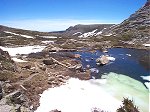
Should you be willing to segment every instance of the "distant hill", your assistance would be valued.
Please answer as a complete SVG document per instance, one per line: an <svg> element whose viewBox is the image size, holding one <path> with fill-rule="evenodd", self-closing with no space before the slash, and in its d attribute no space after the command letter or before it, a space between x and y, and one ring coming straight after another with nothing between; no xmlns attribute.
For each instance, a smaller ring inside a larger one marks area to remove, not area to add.
<svg viewBox="0 0 150 112"><path fill-rule="evenodd" d="M82 38L86 37L90 37L99 35L104 31L105 31L109 28L115 24L99 24L85 25L77 24L79 25L72 26L65 30L66 31L58 32L50 32L50 34L57 35L65 37L84 37Z"/></svg>

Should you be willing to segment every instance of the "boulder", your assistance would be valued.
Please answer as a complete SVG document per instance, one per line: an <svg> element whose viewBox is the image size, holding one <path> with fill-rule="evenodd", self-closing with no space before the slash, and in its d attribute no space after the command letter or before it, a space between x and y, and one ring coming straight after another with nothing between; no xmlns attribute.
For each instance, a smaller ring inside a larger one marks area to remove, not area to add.
<svg viewBox="0 0 150 112"><path fill-rule="evenodd" d="M103 55L101 57L96 59L97 66L98 65L104 65L108 63L109 63L109 58L108 60L107 56Z"/></svg>
<svg viewBox="0 0 150 112"><path fill-rule="evenodd" d="M14 62L11 58L8 52L6 51L2 51L4 50L0 49L0 72L4 70L17 71L17 68Z"/></svg>
<svg viewBox="0 0 150 112"><path fill-rule="evenodd" d="M12 93L11 93L6 96L6 98L10 99L10 101L16 104L23 104L21 103L25 102L25 98L24 98L22 93L20 91L16 91Z"/></svg>
<svg viewBox="0 0 150 112"><path fill-rule="evenodd" d="M49 59L43 60L43 63L46 65L51 65L55 63L53 59L51 58Z"/></svg>

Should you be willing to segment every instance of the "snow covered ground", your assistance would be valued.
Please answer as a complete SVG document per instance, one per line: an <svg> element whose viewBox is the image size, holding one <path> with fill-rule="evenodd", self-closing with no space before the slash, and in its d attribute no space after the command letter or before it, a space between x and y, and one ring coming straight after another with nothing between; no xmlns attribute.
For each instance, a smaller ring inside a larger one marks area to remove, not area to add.
<svg viewBox="0 0 150 112"><path fill-rule="evenodd" d="M18 62L28 62L17 58L12 58L13 61Z"/></svg>
<svg viewBox="0 0 150 112"><path fill-rule="evenodd" d="M55 36L39 36L45 38L49 38L54 39L58 37Z"/></svg>
<svg viewBox="0 0 150 112"><path fill-rule="evenodd" d="M146 47L150 47L150 44L142 44Z"/></svg>
<svg viewBox="0 0 150 112"><path fill-rule="evenodd" d="M9 56L16 56L18 54L26 54L40 52L47 46L42 46L36 45L38 46L30 46L16 47L11 48L13 47L4 47L0 46L1 49L5 51L9 51L7 52L11 55Z"/></svg>
<svg viewBox="0 0 150 112"><path fill-rule="evenodd" d="M42 41L42 43L47 44L51 44L49 43L54 44L54 41Z"/></svg>
<svg viewBox="0 0 150 112"><path fill-rule="evenodd" d="M148 87L150 91L150 89L150 76L141 76L143 79L149 81L149 82L145 82L145 84L147 87L147 89Z"/></svg>
<svg viewBox="0 0 150 112"><path fill-rule="evenodd" d="M84 38L89 37L92 36L93 36L97 33L94 33L98 30L96 29L90 32L85 33L77 37Z"/></svg>
<svg viewBox="0 0 150 112"><path fill-rule="evenodd" d="M32 36L24 35L11 32L7 31L3 31L6 33L8 33L14 35L21 36L27 38L34 38Z"/></svg>
<svg viewBox="0 0 150 112"><path fill-rule="evenodd" d="M110 73L107 75L102 77L105 79L93 79L85 81L82 81L78 79L72 78L68 80L67 84L54 88L50 88L42 93L41 95L40 102L40 107L35 111L38 112L48 112L51 110L57 109L62 111L63 112L91 112L92 108L98 108L107 111L112 112L116 112L116 109L120 107L123 97L127 98L132 99L139 108L141 112L148 112L149 106L149 92L142 83L135 80L127 76L121 75L114 73Z"/></svg>

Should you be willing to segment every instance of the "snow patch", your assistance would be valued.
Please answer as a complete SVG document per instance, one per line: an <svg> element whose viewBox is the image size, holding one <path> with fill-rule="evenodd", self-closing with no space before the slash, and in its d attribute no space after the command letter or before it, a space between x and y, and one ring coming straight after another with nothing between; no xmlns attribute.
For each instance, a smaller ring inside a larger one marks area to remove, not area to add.
<svg viewBox="0 0 150 112"><path fill-rule="evenodd" d="M12 58L13 61L18 62L28 62L17 58Z"/></svg>
<svg viewBox="0 0 150 112"><path fill-rule="evenodd" d="M148 112L149 106L149 92L142 83L127 76L119 74L114 73L110 73L101 77L104 79L93 79L85 81L73 78L69 79L67 83L66 84L59 87L52 88L48 88L50 89L44 91L41 95L40 101L40 105L36 111L34 112L48 112L51 110L57 109L63 112L91 112L91 109L95 107L107 111L112 112L116 112L116 109L120 107L123 97L128 98L133 100L134 102L142 112Z"/></svg>
<svg viewBox="0 0 150 112"><path fill-rule="evenodd" d="M150 44L142 44L146 47L150 47Z"/></svg>
<svg viewBox="0 0 150 112"><path fill-rule="evenodd" d="M49 38L54 39L58 37L55 36L39 36L45 38Z"/></svg>
<svg viewBox="0 0 150 112"><path fill-rule="evenodd" d="M150 81L150 76L140 76L145 80Z"/></svg>
<svg viewBox="0 0 150 112"><path fill-rule="evenodd" d="M27 38L34 38L31 36L25 35L21 35L20 33L20 36Z"/></svg>
<svg viewBox="0 0 150 112"><path fill-rule="evenodd" d="M54 44L54 41L42 41L42 43L47 44Z"/></svg>
<svg viewBox="0 0 150 112"><path fill-rule="evenodd" d="M73 34L73 36L79 34L83 34L81 32L77 32Z"/></svg>
<svg viewBox="0 0 150 112"><path fill-rule="evenodd" d="M24 35L11 32L7 31L3 31L6 33L13 34L14 35L21 36L27 38L34 38L32 36Z"/></svg>
<svg viewBox="0 0 150 112"><path fill-rule="evenodd" d="M106 35L103 36L111 36L113 34L110 33Z"/></svg>
<svg viewBox="0 0 150 112"><path fill-rule="evenodd" d="M8 52L10 55L11 56L16 56L18 54L28 54L33 53L40 52L47 46L42 46L36 45L38 46L31 46L17 47L12 48L10 47L4 47L0 46L1 49Z"/></svg>
<svg viewBox="0 0 150 112"><path fill-rule="evenodd" d="M94 36L96 33L95 32L99 29L96 29L91 32L88 32L83 34L77 37L83 38L90 37L90 36Z"/></svg>
<svg viewBox="0 0 150 112"><path fill-rule="evenodd" d="M101 109L115 112L116 109L120 106L121 102L111 96L101 88L98 86L94 84L91 83L94 81L82 81L78 79L71 78L66 85L62 85L62 86L54 88L51 88L43 92L40 99L40 107L34 112L48 112L51 110L57 109L62 111L63 112L91 112L92 108L93 108L97 107ZM100 82L99 82L97 83L104 84ZM47 103L48 102L50 103Z"/></svg>

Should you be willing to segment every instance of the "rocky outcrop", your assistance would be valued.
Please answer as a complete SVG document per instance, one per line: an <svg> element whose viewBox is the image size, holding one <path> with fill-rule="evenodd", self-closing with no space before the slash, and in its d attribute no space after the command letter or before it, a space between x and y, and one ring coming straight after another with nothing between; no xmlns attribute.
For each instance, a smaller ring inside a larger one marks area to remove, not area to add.
<svg viewBox="0 0 150 112"><path fill-rule="evenodd" d="M120 24L112 27L109 31L109 33L112 33L114 37L115 37L119 40L126 41L128 41L127 44L141 45L145 43L150 43L150 29L149 31L150 27L150 1L148 0L145 5L129 17L129 18L125 20Z"/></svg>
<svg viewBox="0 0 150 112"><path fill-rule="evenodd" d="M16 71L16 67L14 62L11 58L8 52L6 51L2 51L4 50L0 49L0 70L5 70Z"/></svg>
<svg viewBox="0 0 150 112"><path fill-rule="evenodd" d="M29 109L27 105L26 105L22 103L26 101L24 96L20 91L16 91L14 92L9 94L4 97L0 100L0 111L3 112L31 112L33 111Z"/></svg>
<svg viewBox="0 0 150 112"><path fill-rule="evenodd" d="M85 33L91 32L95 30L96 30L97 33L101 31L105 28L105 29L110 27L115 24L99 24L87 25L77 24L79 25L71 26L67 29L65 31L57 32L50 32L50 34L54 35L58 35L64 37L69 37L67 36L72 37L76 37L80 36Z"/></svg>

